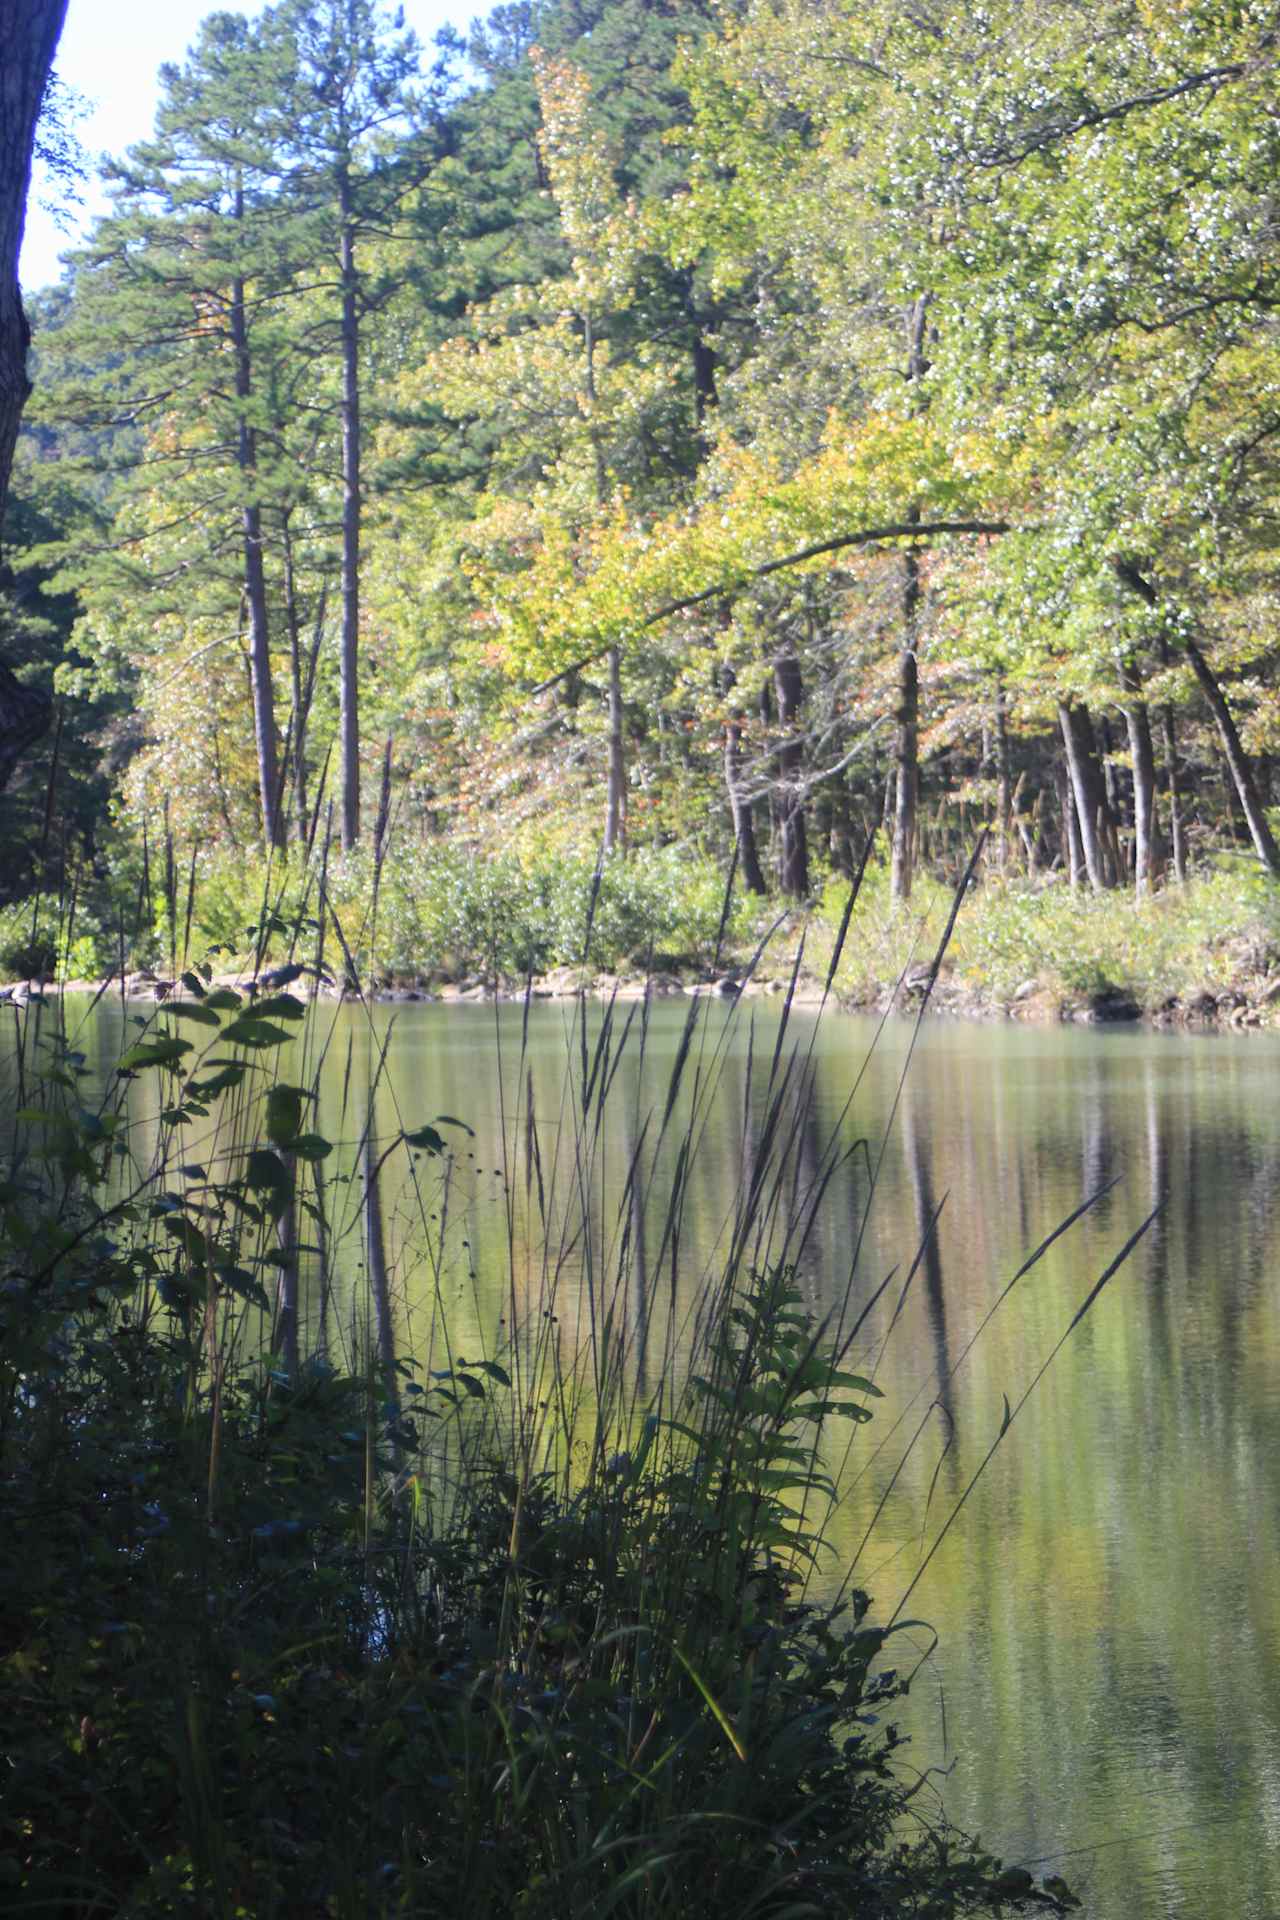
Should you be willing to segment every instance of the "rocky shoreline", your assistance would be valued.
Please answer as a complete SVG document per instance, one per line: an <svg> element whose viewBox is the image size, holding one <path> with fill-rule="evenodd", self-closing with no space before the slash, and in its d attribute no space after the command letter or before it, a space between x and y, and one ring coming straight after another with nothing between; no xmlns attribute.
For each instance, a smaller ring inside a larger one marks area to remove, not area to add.
<svg viewBox="0 0 1280 1920"><path fill-rule="evenodd" d="M363 1000L384 1004L454 1004L574 1000L583 995L604 1001L634 1002L646 998L784 998L791 985L790 974L744 977L736 967L690 973L615 974L579 967L559 967L526 983L470 977L426 982L382 982L370 991L293 964L251 972L215 973L206 985L238 991L250 1001L259 994L287 989L304 999ZM1157 1007L1144 1006L1131 991L1115 985L1076 995L1029 980L1007 999L978 991L944 968L931 994L930 1011L955 1018L1083 1025L1141 1024L1157 1028L1256 1031L1280 1026L1280 976L1262 976L1237 988L1168 995ZM192 991L186 983L144 969L103 980L23 980L0 986L0 1005L19 1007L68 995L113 996L132 1003L157 1004ZM822 980L803 972L794 985L792 1005L810 1011L823 1006L857 1014L914 1014L928 989L930 968L914 967L897 985L884 985L863 997L825 993Z"/></svg>

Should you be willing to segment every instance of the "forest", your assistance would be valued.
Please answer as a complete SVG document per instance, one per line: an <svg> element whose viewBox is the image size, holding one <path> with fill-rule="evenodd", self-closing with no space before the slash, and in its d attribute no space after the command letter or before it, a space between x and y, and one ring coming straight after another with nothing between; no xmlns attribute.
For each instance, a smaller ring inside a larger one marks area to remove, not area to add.
<svg viewBox="0 0 1280 1920"><path fill-rule="evenodd" d="M11 975L142 963L195 936L239 947L264 897L297 902L318 873L351 940L388 980L525 972L579 957L583 902L599 895L602 963L706 959L729 883L736 939L781 905L821 906L869 855L889 973L906 905L942 899L983 833L979 973L1004 997L1045 975L1160 994L1246 975L1262 995L1280 948L1276 660L1278 9L1262 0L1035 0L960 7L943 0L519 0L423 49L376 0L282 0L255 17L212 12L183 64L163 68L155 134L109 165L111 210L69 255L64 281L29 298L32 382L7 513L1 657L34 718L7 782L0 958Z"/></svg>
<svg viewBox="0 0 1280 1920"><path fill-rule="evenodd" d="M84 187L75 99L56 68L68 0L5 0L0 20L0 1317L0 1909L80 1920L973 1920L1011 1914L1245 1920L1280 1912L1276 1414L1280 1159L1273 1038L965 1025L935 1011L1262 1027L1280 1021L1280 105L1280 0L518 0L424 47L385 0L291 0L208 15L182 61L161 67L154 133L103 163L107 206L69 245L58 285L18 288L33 152L57 195Z"/></svg>

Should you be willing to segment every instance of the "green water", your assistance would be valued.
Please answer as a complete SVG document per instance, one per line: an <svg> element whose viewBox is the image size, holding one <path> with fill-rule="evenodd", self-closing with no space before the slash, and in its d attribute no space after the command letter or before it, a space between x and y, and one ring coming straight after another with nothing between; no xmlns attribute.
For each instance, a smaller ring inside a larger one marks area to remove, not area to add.
<svg viewBox="0 0 1280 1920"><path fill-rule="evenodd" d="M786 1139L789 1173L775 1193L775 1240L790 1243L807 1297L823 1311L850 1290L855 1308L897 1267L860 1343L887 1396L841 1472L845 1495L832 1529L839 1562L851 1559L913 1427L927 1415L924 1434L860 1557L857 1576L886 1612L906 1586L1002 1423L1113 1253L1159 1200L1158 1222L1070 1340L1017 1420L909 1602L940 1636L913 1685L911 1751L952 1815L1008 1857L1062 1870L1099 1920L1257 1920L1280 1913L1280 1596L1276 1541L1280 1471L1280 1312L1277 1308L1280 1045L1270 1040L926 1024L899 1096L910 1028L796 1015L789 1038L812 1094ZM411 1006L317 1015L308 1051L327 1046L318 1127L339 1142L333 1224L341 1255L324 1288L314 1275L301 1303L304 1342L346 1343L366 1328L386 1347L421 1357L442 1302L457 1346L490 1350L553 1310L566 1351L586 1350L588 1285L628 1331L630 1363L646 1394L679 1371L686 1331L755 1151L778 1014L711 1005L693 1042L677 1116L700 1116L676 1243L661 1230L677 1149L656 1139L665 1090L688 1012L678 1000L636 1018L589 1151L574 1154L569 1116L584 1069L569 1010L504 1008ZM442 1114L468 1122L448 1161L388 1159L379 1182L387 1284L371 1286L359 1143ZM1085 1196L1113 1178L1119 1183L1020 1283L959 1369L961 1353L1020 1260ZM99 1011L79 1043L105 1069L118 1042L119 1012ZM806 1193L831 1165L831 1137L856 1150L832 1172L805 1243ZM134 1151L144 1161L156 1130L138 1081ZM648 1190L645 1204L618 1205L637 1152ZM625 1235L625 1284L611 1293L603 1278ZM371 1117L365 1090L395 1018ZM904 1664L929 1646L916 1629L896 1643ZM903 1299L902 1286L937 1207L942 1211Z"/></svg>

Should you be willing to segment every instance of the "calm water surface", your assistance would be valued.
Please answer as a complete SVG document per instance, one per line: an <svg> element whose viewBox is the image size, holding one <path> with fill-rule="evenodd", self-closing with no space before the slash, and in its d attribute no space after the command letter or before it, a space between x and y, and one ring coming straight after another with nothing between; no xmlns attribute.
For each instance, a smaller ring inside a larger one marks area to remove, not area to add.
<svg viewBox="0 0 1280 1920"><path fill-rule="evenodd" d="M1273 1040L926 1024L898 1098L910 1030L838 1016L794 1018L789 1036L813 1078L809 1117L795 1132L789 1189L778 1197L778 1234L799 1217L834 1128L845 1146L868 1139L833 1175L798 1263L806 1296L824 1310L852 1283L855 1304L898 1266L865 1341L887 1395L843 1470L836 1560L850 1561L912 1428L927 1413L925 1433L859 1560L858 1578L885 1612L902 1592L998 1429L1109 1259L1159 1200L1160 1219L1044 1377L913 1594L908 1612L936 1626L940 1645L915 1679L910 1716L916 1765L951 1769L938 1783L950 1815L1008 1857L1064 1872L1097 1920L1263 1920L1280 1914L1280 1221L1280 1044ZM569 1347L582 1336L584 1247L616 1245L620 1196L638 1144L654 1170L648 1208L627 1210L628 1282L614 1309L632 1328L632 1362L649 1392L670 1368L752 1153L778 1015L710 1005L685 1078L703 1115L675 1258L660 1229L674 1154L655 1145L661 1101L688 1012L681 1001L652 1008L642 1050L633 1029L586 1168L575 1168L566 1113L583 1068L568 1010L534 1007L521 1060L521 1009L409 1007L319 1014L329 1044L318 1127L342 1143L337 1227L346 1256L328 1298L303 1300L306 1338L344 1339L373 1313L378 1337L401 1352L419 1352L435 1301L444 1300L458 1347L489 1347L545 1305L546 1274L559 1265L559 1326ZM390 1159L379 1182L389 1287L371 1306L357 1143L370 1119L364 1088L395 1015L371 1125L379 1140L444 1112L468 1122L451 1163L421 1161L414 1181ZM1023 1257L1092 1190L1119 1181L1019 1285L957 1371L962 1351ZM119 1012L99 1010L80 1044L105 1066L118 1042ZM594 1232L570 1246L564 1228L579 1172ZM942 1210L891 1332L902 1283L938 1206ZM903 1665L929 1646L916 1630L895 1642ZM507 1264L507 1208L515 1208L517 1263ZM884 1141L883 1162L868 1218L869 1172ZM539 1152L531 1154L527 1107L532 1092Z"/></svg>

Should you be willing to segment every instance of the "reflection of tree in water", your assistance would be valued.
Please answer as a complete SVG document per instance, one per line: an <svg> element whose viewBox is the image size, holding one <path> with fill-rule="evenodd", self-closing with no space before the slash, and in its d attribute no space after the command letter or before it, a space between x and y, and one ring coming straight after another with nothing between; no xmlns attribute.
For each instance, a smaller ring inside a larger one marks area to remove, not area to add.
<svg viewBox="0 0 1280 1920"><path fill-rule="evenodd" d="M298 1198L296 1184L301 1177L301 1170L295 1155L284 1155L294 1187L288 1204L280 1220L278 1234L281 1263L278 1269L272 1343L273 1354L278 1355L291 1379L296 1377L299 1365Z"/></svg>
<svg viewBox="0 0 1280 1920"><path fill-rule="evenodd" d="M939 1203L935 1195L927 1136L909 1080L901 1105L902 1140L912 1197L916 1248L921 1270L926 1311L934 1348L938 1402L953 1423L952 1367L939 1237Z"/></svg>
<svg viewBox="0 0 1280 1920"><path fill-rule="evenodd" d="M372 1083L368 1089L361 1152L364 1193L364 1251L378 1360L383 1370L388 1398L394 1400L397 1396L395 1328L391 1301L381 1191L381 1170L376 1128L376 1089Z"/></svg>
<svg viewBox="0 0 1280 1920"><path fill-rule="evenodd" d="M1148 1298L1148 1325L1161 1379L1170 1378L1172 1362L1170 1278L1170 1227L1169 1116L1161 1107L1154 1063L1148 1060L1144 1077L1144 1114L1147 1158L1148 1210L1161 1209L1147 1235L1145 1248L1141 1254Z"/></svg>
<svg viewBox="0 0 1280 1920"><path fill-rule="evenodd" d="M648 1337L653 1305L651 1294L646 1223L649 1183L644 1163L637 1104L625 1099L620 1103L625 1182L620 1263L630 1323L632 1362L636 1387L642 1400L651 1389L648 1362Z"/></svg>

